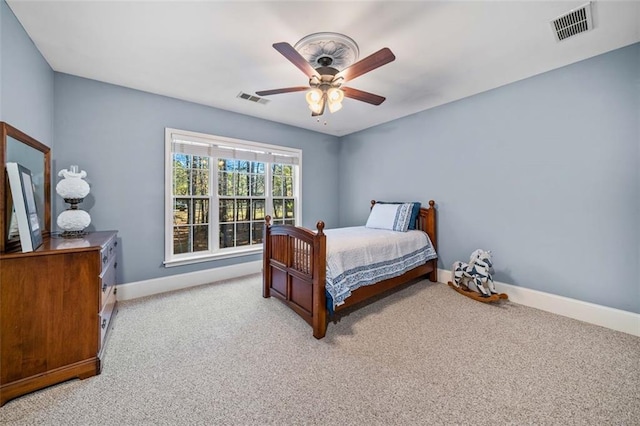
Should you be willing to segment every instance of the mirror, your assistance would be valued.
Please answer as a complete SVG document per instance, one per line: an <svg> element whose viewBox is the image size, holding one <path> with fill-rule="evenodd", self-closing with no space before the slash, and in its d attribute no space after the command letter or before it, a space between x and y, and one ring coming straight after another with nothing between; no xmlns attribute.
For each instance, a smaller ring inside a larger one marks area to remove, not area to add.
<svg viewBox="0 0 640 426"><path fill-rule="evenodd" d="M14 210L5 166L6 162L16 162L29 169L32 174L37 210L43 237L49 236L50 232L51 211L50 206L50 148L6 123L0 122L1 139L0 144L0 162L3 166L3 177L0 187L0 252L13 251L20 246L20 241L15 220Z"/></svg>

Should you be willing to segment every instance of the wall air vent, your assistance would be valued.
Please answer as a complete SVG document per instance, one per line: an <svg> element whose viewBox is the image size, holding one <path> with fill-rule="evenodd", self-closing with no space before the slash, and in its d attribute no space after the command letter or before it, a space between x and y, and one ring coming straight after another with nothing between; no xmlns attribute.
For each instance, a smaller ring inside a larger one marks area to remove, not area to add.
<svg viewBox="0 0 640 426"><path fill-rule="evenodd" d="M556 40L561 41L578 34L584 32L591 30L593 27L591 9L591 2L589 2L558 17L551 22L551 24Z"/></svg>
<svg viewBox="0 0 640 426"><path fill-rule="evenodd" d="M237 96L239 98L253 102L265 105L270 101L264 98L258 97L259 96L249 94L244 92L240 92Z"/></svg>

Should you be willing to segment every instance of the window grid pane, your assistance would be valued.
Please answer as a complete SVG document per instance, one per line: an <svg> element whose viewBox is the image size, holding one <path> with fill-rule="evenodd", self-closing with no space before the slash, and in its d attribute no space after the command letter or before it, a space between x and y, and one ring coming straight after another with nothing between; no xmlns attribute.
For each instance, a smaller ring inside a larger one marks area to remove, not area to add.
<svg viewBox="0 0 640 426"><path fill-rule="evenodd" d="M232 222L228 224L220 224L219 229L219 244L220 248L225 248L234 247L235 235L235 226Z"/></svg>
<svg viewBox="0 0 640 426"><path fill-rule="evenodd" d="M218 215L219 221L219 244L221 248L237 247L262 243L262 229L266 212L265 183L267 164L261 162L226 159L218 159L218 193L220 210Z"/></svg>
<svg viewBox="0 0 640 426"><path fill-rule="evenodd" d="M193 227L193 252L203 251L207 251L209 248L208 238L209 230L209 225L198 225Z"/></svg>
<svg viewBox="0 0 640 426"><path fill-rule="evenodd" d="M172 181L173 203L173 254L181 254L209 250L209 197L210 193L209 189L210 175L209 171L210 159L206 157L177 153L173 153L173 177Z"/></svg>
<svg viewBox="0 0 640 426"><path fill-rule="evenodd" d="M273 214L273 224L291 224L295 225L296 217L296 199L294 198L295 190L294 173L295 171L292 165L272 164L272 184Z"/></svg>
<svg viewBox="0 0 640 426"><path fill-rule="evenodd" d="M173 238L174 244L173 246L174 254L180 254L190 252L191 242L189 226L175 226L173 229Z"/></svg>

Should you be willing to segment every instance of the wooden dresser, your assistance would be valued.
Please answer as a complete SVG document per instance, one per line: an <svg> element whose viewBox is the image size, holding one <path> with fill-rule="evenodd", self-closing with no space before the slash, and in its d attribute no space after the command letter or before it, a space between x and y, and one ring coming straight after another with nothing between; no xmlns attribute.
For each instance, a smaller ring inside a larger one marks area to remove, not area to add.
<svg viewBox="0 0 640 426"><path fill-rule="evenodd" d="M46 238L42 246L30 253L0 253L0 405L13 398L57 383L76 378L84 379L100 373L106 336L110 326L116 303L117 231L92 232L82 238L66 239L59 237Z"/></svg>

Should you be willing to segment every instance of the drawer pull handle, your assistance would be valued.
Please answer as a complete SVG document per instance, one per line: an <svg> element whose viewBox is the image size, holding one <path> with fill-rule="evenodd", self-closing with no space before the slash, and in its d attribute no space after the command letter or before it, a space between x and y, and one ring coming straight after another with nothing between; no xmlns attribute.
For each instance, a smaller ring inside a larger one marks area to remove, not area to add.
<svg viewBox="0 0 640 426"><path fill-rule="evenodd" d="M102 262L105 263L106 263L108 258L107 255L104 255L102 259Z"/></svg>
<svg viewBox="0 0 640 426"><path fill-rule="evenodd" d="M114 264L114 268L117 268L118 263L116 261Z"/></svg>
<svg viewBox="0 0 640 426"><path fill-rule="evenodd" d="M106 327L107 323L107 319L106 318L102 320L102 324L101 326L103 330Z"/></svg>
<svg viewBox="0 0 640 426"><path fill-rule="evenodd" d="M107 284L105 281L102 286L102 291L105 292L107 288Z"/></svg>

